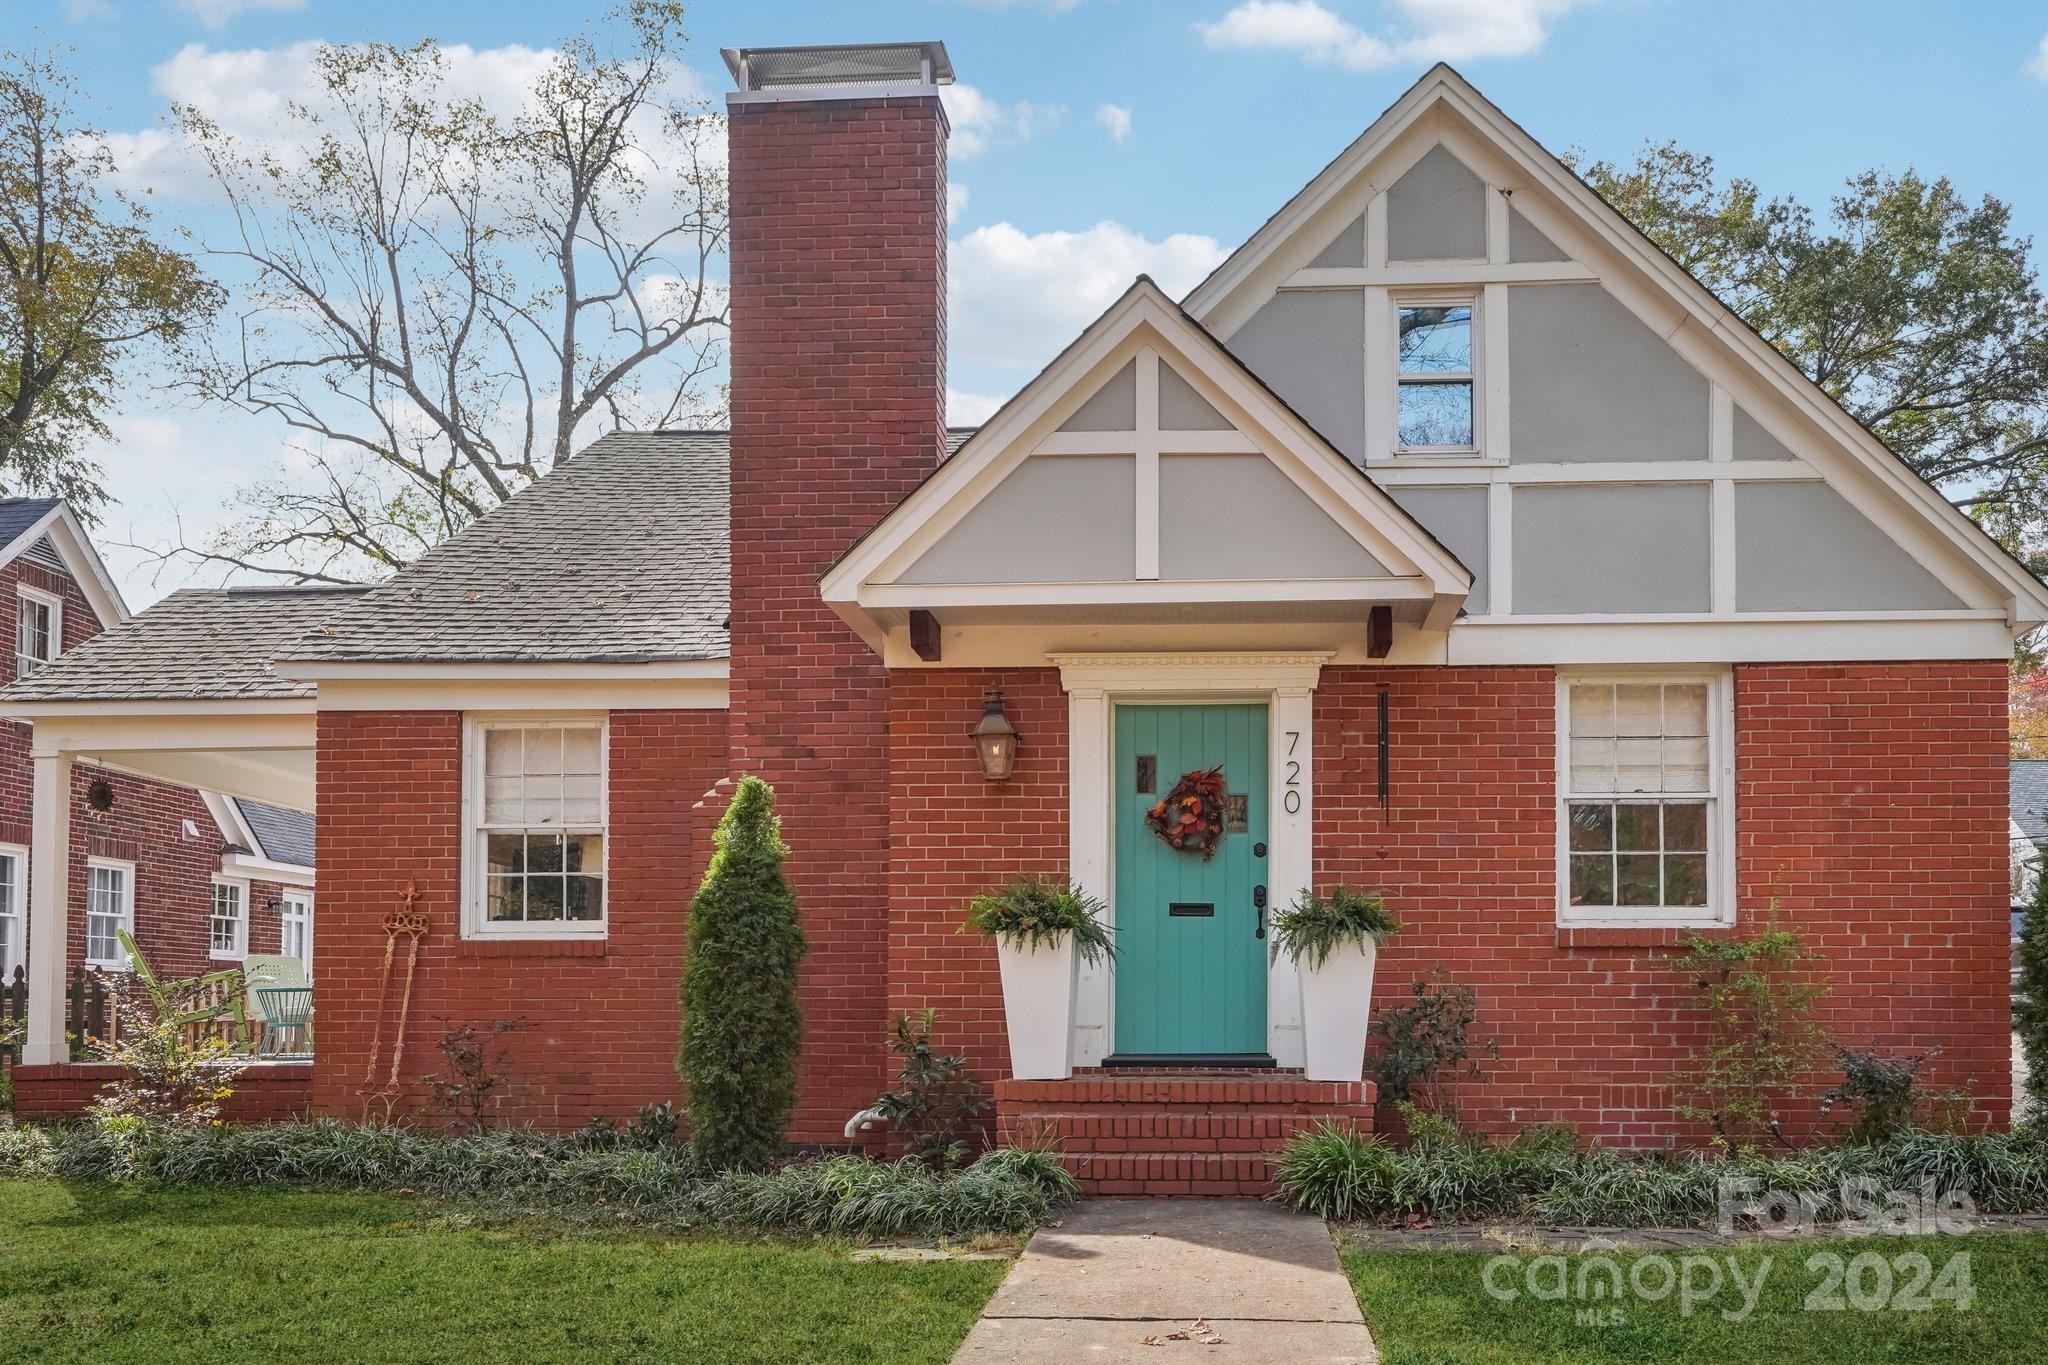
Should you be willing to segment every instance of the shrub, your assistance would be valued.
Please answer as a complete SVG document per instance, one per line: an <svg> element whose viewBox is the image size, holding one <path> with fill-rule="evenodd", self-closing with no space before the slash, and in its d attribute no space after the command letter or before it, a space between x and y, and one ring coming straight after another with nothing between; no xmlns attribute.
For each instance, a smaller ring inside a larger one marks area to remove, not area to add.
<svg viewBox="0 0 2048 1365"><path fill-rule="evenodd" d="M770 786L755 777L742 778L713 838L716 851L692 905L688 930L688 958L681 995L683 1021L677 1068L688 1085L692 1140L705 1161L719 1168L760 1168L780 1149L794 1101L802 1018L796 992L797 968L807 949L794 900L783 871L786 852Z"/></svg>
<svg viewBox="0 0 2048 1365"><path fill-rule="evenodd" d="M1773 930L1746 941L1718 941L1693 935L1673 966L1693 982L1696 1004L1706 1016L1705 1039L1688 1063L1680 1084L1692 1098L1676 1107L1682 1116L1708 1121L1722 1147L1745 1148L1766 1137L1788 1147L1777 1111L1780 1101L1818 1066L1825 1038L1813 1014L1823 988L1799 978L1800 967L1812 956L1796 934Z"/></svg>
<svg viewBox="0 0 2048 1365"><path fill-rule="evenodd" d="M981 1083L968 1072L964 1056L936 1053L931 1042L937 1011L928 1008L915 1018L899 1014L894 1021L890 1047L901 1060L898 1088L880 1096L876 1108L906 1140L906 1156L931 1164L949 1167L958 1164L967 1153L961 1135L977 1125L987 1110Z"/></svg>
<svg viewBox="0 0 2048 1365"><path fill-rule="evenodd" d="M1400 1161L1394 1152L1375 1137L1326 1123L1291 1140L1274 1164L1275 1185L1282 1199L1296 1209L1330 1220L1357 1221L1390 1213L1399 1208Z"/></svg>
<svg viewBox="0 0 2048 1365"><path fill-rule="evenodd" d="M960 932L977 932L991 936L1014 949L1036 949L1055 946L1070 935L1082 960L1093 963L1113 957L1112 934L1102 917L1107 912L1103 903L1068 883L1024 875L998 890L972 900Z"/></svg>
<svg viewBox="0 0 2048 1365"><path fill-rule="evenodd" d="M1379 895L1354 891L1340 884L1324 896L1304 889L1294 904L1273 917L1271 954L1276 958L1284 953L1289 959L1319 969L1337 948L1370 940L1376 943L1400 928Z"/></svg>
<svg viewBox="0 0 2048 1365"><path fill-rule="evenodd" d="M2048 1124L2048 866L2037 865L2039 870L2032 899L2024 917L2018 947L2018 973L2012 1007L2014 1029L2019 1038L2026 1061L2025 1093L2036 1120Z"/></svg>
<svg viewBox="0 0 2048 1365"><path fill-rule="evenodd" d="M1852 1048L1835 1043L1832 1047L1844 1078L1821 1098L1821 1110L1824 1115L1838 1105L1853 1106L1854 1115L1846 1137L1851 1143L1882 1143L1914 1127L1957 1128L1969 1097L1957 1091L1932 1092L1919 1078L1920 1071L1939 1051L1902 1054Z"/></svg>
<svg viewBox="0 0 2048 1365"><path fill-rule="evenodd" d="M1380 1099L1448 1115L1454 1111L1446 1087L1455 1079L1484 1080L1484 1071L1473 1055L1470 1031L1477 1018L1477 997L1472 987L1451 982L1447 970L1439 965L1428 978L1413 982L1413 1003L1382 1011L1372 1023L1368 1036L1377 1041L1372 1067ZM1498 1060L1498 1040L1489 1039L1477 1049Z"/></svg>
<svg viewBox="0 0 2048 1365"><path fill-rule="evenodd" d="M217 1126L154 1130L152 1140L139 1146L142 1178L168 1184L223 1185L413 1193L454 1200L508 1216L540 1214L559 1219L850 1235L947 1237L1026 1230L1073 1196L1074 1182L1055 1160L1038 1151L996 1151L951 1174L934 1172L919 1162L879 1163L855 1156L800 1163L769 1173L709 1171L686 1146L592 1151L575 1140L507 1129L476 1135L440 1135L319 1120L248 1128ZM124 1153L105 1131L87 1126L0 1130L0 1177L98 1180L123 1175Z"/></svg>
<svg viewBox="0 0 2048 1365"><path fill-rule="evenodd" d="M436 1046L447 1063L450 1076L435 1074L421 1078L433 1095L437 1107L455 1124L472 1133L484 1133L491 1100L503 1079L493 1068L494 1054L505 1036L523 1027L522 1021L502 1018L487 1025L460 1024L445 1029Z"/></svg>

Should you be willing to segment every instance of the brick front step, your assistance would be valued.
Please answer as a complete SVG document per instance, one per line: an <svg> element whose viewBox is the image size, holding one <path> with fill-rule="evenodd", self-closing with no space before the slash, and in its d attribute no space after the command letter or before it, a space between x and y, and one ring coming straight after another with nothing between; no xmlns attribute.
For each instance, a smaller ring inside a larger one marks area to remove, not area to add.
<svg viewBox="0 0 2048 1365"><path fill-rule="evenodd" d="M996 1087L998 1137L1005 1143L1053 1142L1085 1191L1094 1194L1191 1195L1265 1195L1272 1187L1272 1159L1295 1134L1328 1121L1370 1131L1374 1096L1372 1084L1307 1081L1297 1073L1266 1070L1182 1072L1083 1071L1064 1081L999 1081Z"/></svg>

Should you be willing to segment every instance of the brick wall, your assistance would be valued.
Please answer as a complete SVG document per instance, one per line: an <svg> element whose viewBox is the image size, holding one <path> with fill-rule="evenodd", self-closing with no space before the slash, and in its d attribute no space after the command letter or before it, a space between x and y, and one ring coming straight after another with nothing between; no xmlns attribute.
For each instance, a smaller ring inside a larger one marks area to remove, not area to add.
<svg viewBox="0 0 2048 1365"><path fill-rule="evenodd" d="M940 1011L936 1038L947 1051L964 1051L978 1076L991 1082L1008 1074L1008 1053L995 948L985 937L958 933L968 901L1024 872L1065 879L1068 869L1067 703L1055 669L905 671L894 674L890 691L891 864L888 1008L909 1013L930 1006ZM988 693L1002 691L1008 712L1022 739L1012 779L994 784L984 778L968 735Z"/></svg>
<svg viewBox="0 0 2048 1365"><path fill-rule="evenodd" d="M732 545L731 719L735 769L773 782L792 851L788 867L811 947L800 982L806 1020L794 1138L837 1141L846 1116L874 1100L884 1078L888 939L888 678L875 654L824 606L817 593L818 576L936 465L943 452L946 120L936 98L919 97L740 106L731 111L729 134L732 219Z"/></svg>
<svg viewBox="0 0 2048 1365"><path fill-rule="evenodd" d="M74 968L84 962L84 893L86 859L98 855L134 862L134 933L139 946L161 974L193 976L222 966L209 958L207 937L212 875L219 871L220 832L199 794L191 789L103 771L83 761L74 764L72 800L69 959ZM102 629L87 599L70 574L19 556L0 570L0 677L12 680L20 584L61 597L64 649L76 648ZM32 799L31 726L17 722L0 722L0 842L30 848ZM277 951L278 917L262 915L260 907L277 892L272 887L261 899L252 886L251 951ZM116 800L105 813L89 810L84 797L92 780L106 777ZM190 819L198 835L188 839L183 828ZM21 907L24 936L27 910L25 899Z"/></svg>
<svg viewBox="0 0 2048 1365"><path fill-rule="evenodd" d="M1663 961L1676 934L1611 931L1559 936L1555 921L1554 676L1547 668L1331 669L1316 696L1318 881L1384 888L1405 926L1381 953L1375 1008L1402 1003L1412 982L1440 963L1480 992L1480 1034L1500 1039L1490 1083L1460 1089L1466 1117L1485 1127L1560 1120L1607 1139L1656 1144L1700 1135L1674 1120L1669 1079L1698 1027L1685 986ZM1779 923L1824 953L1825 1024L1850 1044L1944 1049L1934 1078L1969 1087L1993 1119L2009 1106L2006 1042L2004 672L2000 664L1748 666L1736 670L1739 917L1744 928L1761 927L1775 898ZM1375 795L1376 693L1383 684L1390 697L1391 804L1383 814Z"/></svg>
<svg viewBox="0 0 2048 1365"><path fill-rule="evenodd" d="M688 901L708 860L709 834L690 808L726 768L726 716L718 711L613 712L610 721L609 934L603 942L466 942L460 935L462 717L456 712L325 712L319 720L318 839L323 871L318 909L319 1022L313 1100L316 1113L360 1118L372 1043L381 1031L373 1090L389 1077L406 958L403 941L386 985L384 915L399 908L409 882L431 927L420 953L399 1078L398 1114L429 1112L422 1076L446 1070L436 1044L450 1026L517 1018L523 1027L504 1038L497 1119L566 1130L597 1114L627 1118L643 1104L682 1097L673 1062Z"/></svg>

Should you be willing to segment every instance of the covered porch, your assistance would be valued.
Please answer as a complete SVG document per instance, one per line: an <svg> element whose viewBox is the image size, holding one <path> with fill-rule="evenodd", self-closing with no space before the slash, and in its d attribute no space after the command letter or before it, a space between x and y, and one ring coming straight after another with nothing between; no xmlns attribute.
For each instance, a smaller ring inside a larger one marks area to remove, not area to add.
<svg viewBox="0 0 2048 1365"><path fill-rule="evenodd" d="M125 774L198 789L212 800L235 798L308 813L314 811L316 726L313 684L276 676L269 658L335 606L342 590L226 589L181 591L0 692L0 715L30 726L32 839L29 858L25 1032L14 1084L23 1113L69 1106L101 1084L94 1065L80 1058L71 1035L89 1032L86 1016L107 1013L105 993L121 972L83 973L73 958L73 930L83 920L89 946L134 923L135 884L96 877L100 861L74 846L71 810L76 772ZM261 1017L258 990L305 984L270 976L246 957L177 986L197 1029L228 1029L259 1061L248 1084L274 1108L310 1084L304 1029L292 1042L293 1061L271 1060L282 1049ZM229 839L219 846L219 856L247 864L247 875L286 885L302 880ZM72 868L83 852L89 872L77 885L47 870ZM301 1007L300 998L274 997L273 1008Z"/></svg>

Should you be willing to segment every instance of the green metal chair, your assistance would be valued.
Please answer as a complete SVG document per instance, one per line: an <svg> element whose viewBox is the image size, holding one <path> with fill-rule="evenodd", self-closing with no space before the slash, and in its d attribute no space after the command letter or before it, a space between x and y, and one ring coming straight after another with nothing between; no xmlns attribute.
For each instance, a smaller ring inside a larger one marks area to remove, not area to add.
<svg viewBox="0 0 2048 1365"><path fill-rule="evenodd" d="M268 993L273 990L306 991L310 1000L310 981L304 965L298 958L286 955L250 954L244 958L241 973L247 987L247 1013L260 1039L260 1050L266 1055L275 1055L277 1041L271 1036L273 1032L289 1028L298 1030L300 1043L310 1046L304 1018L291 1025L271 1014ZM283 1008L298 1010L298 1002L279 996Z"/></svg>
<svg viewBox="0 0 2048 1365"><path fill-rule="evenodd" d="M263 1055L280 1060L306 1060L312 1057L311 1021L313 1008L313 989L309 986L258 986L253 989L266 1022L262 1047Z"/></svg>

